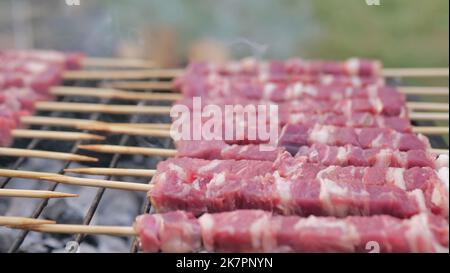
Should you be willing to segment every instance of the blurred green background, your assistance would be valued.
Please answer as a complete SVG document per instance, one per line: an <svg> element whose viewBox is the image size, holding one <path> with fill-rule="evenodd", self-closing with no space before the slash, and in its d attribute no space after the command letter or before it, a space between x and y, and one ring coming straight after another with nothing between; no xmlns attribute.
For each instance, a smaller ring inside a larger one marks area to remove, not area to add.
<svg viewBox="0 0 450 273"><path fill-rule="evenodd" d="M117 53L123 42L136 46L148 47L150 52L153 44L161 43L163 39L177 63L185 62L192 45L199 41L212 40L223 45L235 57L252 55L277 58L285 58L293 56L324 58L345 58L351 56L358 56L380 58L389 67L420 66L448 66L449 0L380 0L380 6L368 6L365 0L219 0L130 0L126 1L112 0L79 0L80 6L67 5L65 0L0 0L0 47L38 47L75 50L82 50L94 55L111 55Z"/></svg>

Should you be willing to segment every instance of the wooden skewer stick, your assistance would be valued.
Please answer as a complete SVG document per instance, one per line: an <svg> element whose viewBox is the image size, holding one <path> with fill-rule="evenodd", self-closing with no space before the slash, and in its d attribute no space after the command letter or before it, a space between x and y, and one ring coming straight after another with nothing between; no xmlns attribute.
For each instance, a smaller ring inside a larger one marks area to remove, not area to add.
<svg viewBox="0 0 450 273"><path fill-rule="evenodd" d="M449 68L384 68L381 74L385 77L448 77L449 75Z"/></svg>
<svg viewBox="0 0 450 273"><path fill-rule="evenodd" d="M99 160L96 158L74 154L55 152L36 150L21 149L0 147L0 156L21 157L41 158L67 161L90 162L96 162Z"/></svg>
<svg viewBox="0 0 450 273"><path fill-rule="evenodd" d="M183 97L181 94L167 93L147 93L141 92L123 91L115 89L97 88L73 87L52 87L50 93L56 96L79 96L103 98L112 98L128 100L162 101L175 101L179 100ZM447 103L438 103L416 102L408 102L408 108L416 110L433 110L448 111L449 108ZM422 90L420 88L414 89L409 89L403 88L410 94L418 94L427 95L431 94L436 95L440 95L445 91L448 96L448 89L444 90L439 89L434 92L428 92L426 89Z"/></svg>
<svg viewBox="0 0 450 273"><path fill-rule="evenodd" d="M31 225L50 224L54 224L57 222L43 219L39 219L20 217L0 216L0 226L24 226Z"/></svg>
<svg viewBox="0 0 450 273"><path fill-rule="evenodd" d="M33 198L41 198L45 199L50 198L56 198L75 197L79 197L77 196L79 195L75 194L66 193L49 191L27 190L5 189L0 189L0 197L12 197Z"/></svg>
<svg viewBox="0 0 450 273"><path fill-rule="evenodd" d="M408 87L404 86L406 87L399 87L398 90L402 93L403 93L407 95L416 95L437 96L449 96L449 88L447 87Z"/></svg>
<svg viewBox="0 0 450 273"><path fill-rule="evenodd" d="M100 131L105 127L114 126L135 128L168 130L172 127L170 123L110 123L88 120L80 119L62 118L52 117L30 116L25 116L20 119L23 124L34 125L43 125L64 127L77 128L81 129L86 128L101 128ZM437 135L448 134L449 130L448 127L431 127L419 126L417 127L413 127L413 131L417 133L421 133L431 135Z"/></svg>
<svg viewBox="0 0 450 273"><path fill-rule="evenodd" d="M103 153L109 153L130 154L141 155L152 156L173 157L177 155L177 150L173 149L156 148L152 148L134 147L128 146L106 145L79 145L78 148L85 150L93 151Z"/></svg>
<svg viewBox="0 0 450 273"><path fill-rule="evenodd" d="M109 98L129 100L154 101L176 101L182 98L182 94L166 93L153 93L137 92L125 91L114 89L91 88L77 87L54 87L50 89L50 93L56 96L82 96L86 97Z"/></svg>
<svg viewBox="0 0 450 273"><path fill-rule="evenodd" d="M111 133L119 134L123 134L139 136L154 137L159 137L166 138L171 137L169 130L161 129L150 129L135 127L122 126L112 125L104 124L106 125L81 125L76 128L81 129L88 130L105 131Z"/></svg>
<svg viewBox="0 0 450 273"><path fill-rule="evenodd" d="M449 113L438 113L418 112L412 112L409 114L409 118L412 120L421 121L425 120L438 121L448 121L449 119Z"/></svg>
<svg viewBox="0 0 450 273"><path fill-rule="evenodd" d="M448 103L444 103L424 102L407 102L407 107L411 110L423 110L442 111L449 111L449 105Z"/></svg>
<svg viewBox="0 0 450 273"><path fill-rule="evenodd" d="M63 77L66 80L103 80L110 79L108 80L140 79L163 78L173 78L178 76L182 74L184 70L176 69L150 69L148 70L123 70L125 71L117 70L78 70L68 71L64 72Z"/></svg>
<svg viewBox="0 0 450 273"><path fill-rule="evenodd" d="M176 92L179 90L175 90L171 82L160 82L138 81L113 81L115 82L108 83L108 87L120 89L143 90L157 90L172 91ZM398 87L399 92L403 93L407 95L415 95L438 96L449 96L449 87L426 87L406 86L403 87Z"/></svg>
<svg viewBox="0 0 450 273"><path fill-rule="evenodd" d="M56 102L38 102L36 105L36 109L46 111L76 112L92 113L93 112L116 114L170 114L171 106L148 106L126 105L112 105L100 104L78 103ZM448 104L439 103L433 104L421 102L415 102L409 106L414 109L435 110L442 111L448 109ZM448 117L448 113L439 113L442 114L446 114Z"/></svg>
<svg viewBox="0 0 450 273"><path fill-rule="evenodd" d="M109 145L79 145L78 148L85 150L109 154L113 154L117 153L122 154L131 154L149 156L174 157L177 153L177 150L173 149L150 148L138 147L125 146ZM430 149L429 152L437 154L448 154L448 150L444 149Z"/></svg>
<svg viewBox="0 0 450 273"><path fill-rule="evenodd" d="M114 58L87 57L83 59L81 64L85 67L108 68L155 68L155 63L150 61L139 59Z"/></svg>
<svg viewBox="0 0 450 273"><path fill-rule="evenodd" d="M118 189L132 191L139 191L148 192L152 187L152 185L146 184L116 181L111 181L98 179L80 178L54 174L54 175L40 177L40 179L59 183L64 184L75 185L79 186L96 187Z"/></svg>
<svg viewBox="0 0 450 273"><path fill-rule="evenodd" d="M159 129L170 129L171 125L170 123L110 123L98 121L82 119L64 118L53 117L35 116L22 116L21 119L21 123L29 125L42 125L63 127L74 128L78 128L84 126L92 126L96 125L101 126L107 125L116 126L124 126L136 128Z"/></svg>
<svg viewBox="0 0 450 273"><path fill-rule="evenodd" d="M99 124L84 124L76 127L79 129L89 130L104 131L111 133L133 135L151 137L171 137L170 130L170 126L164 126L152 128L140 128L140 125L135 126L135 124L123 125ZM418 133L429 135L444 135L449 133L449 127L428 127L424 126L422 127L413 127L413 132Z"/></svg>
<svg viewBox="0 0 450 273"><path fill-rule="evenodd" d="M124 89L143 90L154 90L175 91L172 82L152 81L114 81L109 83L106 85L112 88Z"/></svg>
<svg viewBox="0 0 450 273"><path fill-rule="evenodd" d="M97 135L85 133L75 132L52 131L36 130L16 129L12 131L12 136L15 138L23 138L42 139L61 140L65 141L88 140L104 140L105 137Z"/></svg>
<svg viewBox="0 0 450 273"><path fill-rule="evenodd" d="M137 191L149 191L152 186L148 184L126 182L94 179L81 178L68 176L45 172L39 172L15 170L0 169L0 177L7 177L28 179L45 180L63 184L93 187L99 187ZM156 170L128 169L102 168L80 168L78 169L70 169L64 170L67 172L88 174L95 175L118 175L127 176L152 177L156 172Z"/></svg>
<svg viewBox="0 0 450 273"><path fill-rule="evenodd" d="M133 227L109 226L97 226L79 225L57 224L42 224L38 225L12 226L9 228L32 230L32 231L48 233L73 234L94 234L101 235L124 236L133 236L137 235L137 234Z"/></svg>
<svg viewBox="0 0 450 273"><path fill-rule="evenodd" d="M101 113L118 114L163 114L165 115L170 113L171 107L161 106L146 106L124 105L112 105L100 104L78 103L51 102L38 102L36 105L36 109L46 111L74 112L90 113L95 112Z"/></svg>
<svg viewBox="0 0 450 273"><path fill-rule="evenodd" d="M168 130L171 128L172 124L170 123L109 123L108 125L114 126L127 127L136 128L151 129Z"/></svg>
<svg viewBox="0 0 450 273"><path fill-rule="evenodd" d="M432 149L431 151L436 154L449 154L449 150L447 149Z"/></svg>
<svg viewBox="0 0 450 273"><path fill-rule="evenodd" d="M76 173L92 175L118 176L125 176L146 177L152 177L156 174L156 170L138 169L134 169L112 168L78 168L76 169L66 169L65 172L70 173Z"/></svg>
<svg viewBox="0 0 450 273"><path fill-rule="evenodd" d="M75 128L80 125L85 124L101 124L104 122L102 122L91 120L82 119L66 118L50 117L44 116L22 116L21 118L21 122L22 124L33 125L40 125L55 126L62 127Z"/></svg>
<svg viewBox="0 0 450 273"><path fill-rule="evenodd" d="M46 172L39 172L15 170L0 169L0 177L5 177L29 179L41 180L42 179L56 182L66 184L84 186L106 187L107 188L125 189L141 191L148 191L149 185L116 181L99 180L91 179L85 179L60 175ZM89 174L94 175L116 175L127 176L152 177L156 172L156 170L130 169L101 168L81 168L77 169L68 169L64 172Z"/></svg>
<svg viewBox="0 0 450 273"><path fill-rule="evenodd" d="M184 73L185 69L151 69L147 70L129 70L125 71L109 70L108 71L102 70L90 70L68 71L64 73L63 78L69 80L101 80L106 79L123 80L159 78L174 78ZM385 68L382 72L382 76L387 77L449 77L449 68Z"/></svg>
<svg viewBox="0 0 450 273"><path fill-rule="evenodd" d="M417 127L413 127L413 132L415 133L419 133L427 135L444 135L449 134L449 127L438 127L428 126L430 127L424 126L419 126Z"/></svg>
<svg viewBox="0 0 450 273"><path fill-rule="evenodd" d="M40 179L40 177L45 176L50 176L55 175L54 173L42 172L26 171L18 170L0 169L0 177L22 178L25 179Z"/></svg>

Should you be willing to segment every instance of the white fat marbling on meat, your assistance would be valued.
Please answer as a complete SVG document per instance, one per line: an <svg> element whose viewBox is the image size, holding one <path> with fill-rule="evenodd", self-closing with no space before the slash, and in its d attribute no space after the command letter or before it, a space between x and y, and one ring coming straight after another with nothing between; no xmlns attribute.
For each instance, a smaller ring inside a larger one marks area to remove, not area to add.
<svg viewBox="0 0 450 273"><path fill-rule="evenodd" d="M296 123L300 122L304 120L304 115L300 113L297 113L289 115L289 119L290 123Z"/></svg>
<svg viewBox="0 0 450 273"><path fill-rule="evenodd" d="M352 96L354 92L354 88L352 87L346 87L344 90L345 95L346 97L350 97Z"/></svg>
<svg viewBox="0 0 450 273"><path fill-rule="evenodd" d="M331 150L330 146L326 146L326 150L324 156L324 158L325 160L329 159ZM318 155L318 152L317 153Z"/></svg>
<svg viewBox="0 0 450 273"><path fill-rule="evenodd" d="M239 153L244 153L248 151L249 147L249 145L244 145L246 146L241 147L239 151Z"/></svg>
<svg viewBox="0 0 450 273"><path fill-rule="evenodd" d="M272 96L273 91L276 89L276 84L270 83L266 83L264 86L263 94L263 98L268 99L270 99Z"/></svg>
<svg viewBox="0 0 450 273"><path fill-rule="evenodd" d="M324 230L327 228L336 228L345 231L349 226L345 221L341 219L337 219L321 217L317 217L313 215L306 218L304 218L299 221L295 224L294 229L299 230L301 230L305 228L315 228L319 227L324 228Z"/></svg>
<svg viewBox="0 0 450 273"><path fill-rule="evenodd" d="M434 187L431 197L431 202L435 205L439 207L441 207L443 202L443 197L441 192L440 189L439 191L440 187Z"/></svg>
<svg viewBox="0 0 450 273"><path fill-rule="evenodd" d="M383 133L379 133L375 139L373 139L371 143L371 147L381 147L381 145L383 138Z"/></svg>
<svg viewBox="0 0 450 273"><path fill-rule="evenodd" d="M321 170L317 173L316 178L320 179L324 179L322 178L327 174L335 171L337 167L338 166L329 166Z"/></svg>
<svg viewBox="0 0 450 273"><path fill-rule="evenodd" d="M418 139L425 144L427 148L431 148L431 146L429 140L425 135L421 134L417 134Z"/></svg>
<svg viewBox="0 0 450 273"><path fill-rule="evenodd" d="M200 191L201 190L200 187L199 180L197 179L195 180L193 180L195 181L191 183L193 189Z"/></svg>
<svg viewBox="0 0 450 273"><path fill-rule="evenodd" d="M289 100L290 99L300 98L305 90L304 87L305 86L301 83L297 83L288 85L285 91L284 97Z"/></svg>
<svg viewBox="0 0 450 273"><path fill-rule="evenodd" d="M355 76L351 77L351 82L353 86L357 87L361 87L362 85L362 81L359 77Z"/></svg>
<svg viewBox="0 0 450 273"><path fill-rule="evenodd" d="M381 114L383 110L384 106L383 103L380 98L376 97L377 98L371 98L370 102L373 107L375 111L375 113Z"/></svg>
<svg viewBox="0 0 450 273"><path fill-rule="evenodd" d="M359 72L360 67L360 63L359 59L355 58L352 58L348 60L347 59L346 64L345 62L347 72L352 75L357 75Z"/></svg>
<svg viewBox="0 0 450 273"><path fill-rule="evenodd" d="M348 116L350 116L352 113L353 100L347 100L343 106L343 110L342 108L344 114Z"/></svg>
<svg viewBox="0 0 450 273"><path fill-rule="evenodd" d="M264 82L268 80L270 75L267 71L260 71L260 74L259 72L258 77L259 81Z"/></svg>
<svg viewBox="0 0 450 273"><path fill-rule="evenodd" d="M341 164L342 164L348 160L348 157L350 153L350 148L348 147L338 147L337 157L336 155L337 161ZM327 147L327 151L331 148Z"/></svg>
<svg viewBox="0 0 450 273"><path fill-rule="evenodd" d="M333 83L334 77L335 76L329 75L326 75L322 76L320 80L322 84L327 85L329 85Z"/></svg>
<svg viewBox="0 0 450 273"><path fill-rule="evenodd" d="M447 192L449 191L449 168L447 167L441 167L437 172L437 174L441 182L445 185Z"/></svg>
<svg viewBox="0 0 450 273"><path fill-rule="evenodd" d="M265 214L251 224L249 229L250 231L252 243L252 247L255 249L260 249L262 248L262 244L264 233L267 228L270 224L269 219L269 215Z"/></svg>
<svg viewBox="0 0 450 273"><path fill-rule="evenodd" d="M372 123L376 124L376 127L382 128L386 128L387 126L385 121L386 121L385 119L379 116L371 116ZM366 116L369 117L369 115Z"/></svg>
<svg viewBox="0 0 450 273"><path fill-rule="evenodd" d="M449 167L449 156L447 155L442 154L438 156L435 162L437 170L443 167Z"/></svg>
<svg viewBox="0 0 450 273"><path fill-rule="evenodd" d="M319 158L319 154L318 150L314 149L314 150L308 152L310 153L306 155L307 159L308 157L312 160L318 160Z"/></svg>
<svg viewBox="0 0 450 273"><path fill-rule="evenodd" d="M202 238L204 247L209 251L214 251L213 246L214 248L214 243L213 232L215 224L214 218L209 214L203 214L198 220L201 230Z"/></svg>
<svg viewBox="0 0 450 273"><path fill-rule="evenodd" d="M376 110L377 114L381 112L383 108L383 104L378 95L378 88L374 86L369 86L371 87L367 87L366 89L368 93L368 97L369 101Z"/></svg>
<svg viewBox="0 0 450 273"><path fill-rule="evenodd" d="M158 181L164 181L168 178L166 178L166 173L164 172L162 173L160 173L153 177L150 183L153 184L157 183L155 182Z"/></svg>
<svg viewBox="0 0 450 273"><path fill-rule="evenodd" d="M393 153L392 155L395 159L400 165L400 166L404 166L404 167L408 166L408 154L405 152L395 152L397 153Z"/></svg>
<svg viewBox="0 0 450 273"><path fill-rule="evenodd" d="M348 209L346 205L342 205L338 206L338 205L332 203L331 198L333 196L344 197L348 195L348 189L339 185L335 182L329 179L321 177L323 173L331 170L336 167L334 165L323 170L318 173L317 178L320 184L320 189L319 198L323 206L326 210L329 215L338 216L342 216L342 217L346 215Z"/></svg>
<svg viewBox="0 0 450 273"><path fill-rule="evenodd" d="M428 217L425 213L414 217L409 220L408 227L410 228L406 231L405 236L412 252L418 252L422 253L427 252L435 252L448 253L448 248L443 247L437 240L431 230L429 224Z"/></svg>
<svg viewBox="0 0 450 273"><path fill-rule="evenodd" d="M214 176L211 180L208 186L220 186L224 184L226 180L225 178L225 174L224 172L220 172L222 173L214 174Z"/></svg>
<svg viewBox="0 0 450 273"><path fill-rule="evenodd" d="M426 205L425 197L423 191L419 189L416 189L412 191L407 194L411 196L415 199L420 211L425 213L428 212L428 209Z"/></svg>
<svg viewBox="0 0 450 273"><path fill-rule="evenodd" d="M381 149L376 155L376 165L379 166L386 166L386 167L390 166L391 158L392 154L390 150L386 149Z"/></svg>
<svg viewBox="0 0 450 273"><path fill-rule="evenodd" d="M217 160L213 160L209 163L199 168L198 171L200 173L205 173L210 171L217 167L219 164L220 166L221 161Z"/></svg>
<svg viewBox="0 0 450 273"><path fill-rule="evenodd" d="M312 96L317 96L318 94L318 92L317 87L313 86L314 85L310 85L308 86L307 86L303 88L303 92Z"/></svg>
<svg viewBox="0 0 450 273"><path fill-rule="evenodd" d="M399 132L394 132L392 135L392 147L400 147L400 143L402 138L402 134L398 133Z"/></svg>
<svg viewBox="0 0 450 273"><path fill-rule="evenodd" d="M314 142L318 143L327 144L333 132L331 132L329 127L323 126L316 124L310 134L310 139L314 140Z"/></svg>
<svg viewBox="0 0 450 273"><path fill-rule="evenodd" d="M292 197L291 192L290 183L284 179L279 175L278 171L277 170L274 174L275 182L276 189L279 197L280 197L283 208L284 207L291 201Z"/></svg>
<svg viewBox="0 0 450 273"><path fill-rule="evenodd" d="M294 230L300 231L304 229L310 229L321 228L325 232L327 232L327 229L338 229L346 236L338 239L335 243L340 243L340 248L348 252L355 252L355 246L359 244L360 240L360 235L356 227L352 224L342 219L329 218L323 217L310 216L307 218L303 218L298 221L294 226Z"/></svg>
<svg viewBox="0 0 450 273"><path fill-rule="evenodd" d="M216 84L216 82L220 79L217 73L210 73L207 77L207 81L212 84Z"/></svg>
<svg viewBox="0 0 450 273"><path fill-rule="evenodd" d="M171 162L168 166L169 170L174 171L177 173L178 177L182 178L183 179L187 178L185 170L179 166L172 163Z"/></svg>
<svg viewBox="0 0 450 273"><path fill-rule="evenodd" d="M208 231L208 230L212 230L214 227L214 221L213 217L209 214L204 214L198 219L201 227L202 229L202 233L204 233Z"/></svg>
<svg viewBox="0 0 450 273"><path fill-rule="evenodd" d="M338 92L332 92L330 96L331 100L336 101L341 100L343 96L342 93ZM347 88L346 90L348 90Z"/></svg>
<svg viewBox="0 0 450 273"><path fill-rule="evenodd" d="M47 66L45 63L39 62L30 62L25 64L25 68L31 72L35 74L39 74L47 70Z"/></svg>
<svg viewBox="0 0 450 273"><path fill-rule="evenodd" d="M394 185L400 188L401 189L406 190L406 184L404 178L404 169L400 168L389 168L386 173L386 179L388 182L389 183Z"/></svg>
<svg viewBox="0 0 450 273"><path fill-rule="evenodd" d="M228 145L226 146L222 149L222 153L224 153L234 149L235 145Z"/></svg>

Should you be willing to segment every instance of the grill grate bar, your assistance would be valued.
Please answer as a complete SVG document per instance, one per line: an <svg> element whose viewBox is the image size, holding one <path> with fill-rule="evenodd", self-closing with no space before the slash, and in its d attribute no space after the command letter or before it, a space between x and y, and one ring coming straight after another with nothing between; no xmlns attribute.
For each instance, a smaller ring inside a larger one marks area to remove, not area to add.
<svg viewBox="0 0 450 273"><path fill-rule="evenodd" d="M83 225L89 225L99 205L106 190L105 188L99 188L94 199L91 204L87 213L83 221ZM119 161L122 155L120 154L114 154L109 164L109 168L115 168L119 163ZM131 136L126 135L122 135L119 142L120 146L126 145ZM77 234L75 240L79 244L83 240L84 236L83 234ZM132 123L138 122L138 115L133 115L129 121ZM113 176L107 176L105 180L112 180ZM139 107L146 104L142 102L137 104Z"/></svg>
<svg viewBox="0 0 450 273"><path fill-rule="evenodd" d="M10 253L17 252L24 241L29 232L28 230L21 230L8 251ZM30 218L36 218L40 217L40 216L47 205L49 200L47 199L42 199L38 204L35 209ZM71 153L76 153L78 150L78 145L82 144L82 141L76 141L73 145L71 149ZM72 162L68 161L63 163L63 166L57 174L63 174L65 169L69 167ZM54 183L45 190L51 191L55 191L59 183ZM92 113L89 118L92 120L97 120L100 115L97 113Z"/></svg>
<svg viewBox="0 0 450 273"><path fill-rule="evenodd" d="M19 157L15 162L10 169L13 170L18 170L25 162L27 158L25 157ZM43 140L37 139L32 139L30 143L26 146L26 149L31 150L37 147L37 145ZM2 182L0 185L0 188L5 188L12 178L10 177L6 177ZM41 130L46 130L50 129L50 126L39 126L40 131ZM50 116L55 117L56 117L62 114L58 112L52 112ZM67 101L70 99L66 98L63 98L62 101Z"/></svg>

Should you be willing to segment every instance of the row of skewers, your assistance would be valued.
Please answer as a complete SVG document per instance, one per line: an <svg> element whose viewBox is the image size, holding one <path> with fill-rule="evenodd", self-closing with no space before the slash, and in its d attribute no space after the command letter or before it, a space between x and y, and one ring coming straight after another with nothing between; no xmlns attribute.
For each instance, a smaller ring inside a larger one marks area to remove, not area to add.
<svg viewBox="0 0 450 273"><path fill-rule="evenodd" d="M319 172L332 176L341 173L361 173L361 177L366 177L365 184L370 185L377 185L370 178L370 173L384 171L384 183L397 186L400 177L404 184L402 189L413 194L405 194L412 198L410 204L413 208L392 210L392 207L385 207L378 211L355 209L360 205L355 201L343 212L331 207L318 214L339 216L351 214L352 211L360 213L366 212L370 215L373 213L392 214L397 217L359 217L341 219L321 217L317 218L313 217L308 218L273 216L268 213L259 210L226 212L215 214L204 214L198 221L189 213L179 212L168 212L174 209L187 208L195 214L201 214L207 211L212 212L216 211L231 210L239 207L237 199L242 198L252 204L265 201L259 198L252 201L247 200L251 195L229 196L230 200L236 203L230 207L219 207L214 199L224 197L216 196L201 199L203 203L200 207L194 203L200 199L182 199L194 195L200 197L196 191L183 197L178 196L178 206L173 207L173 202L165 203L164 199L175 198L167 194L173 182L186 181L184 172L189 173L190 178L195 180L187 183L195 183L196 179L208 179L212 185L224 183L220 181L232 182L235 177L227 177L226 173L236 172L236 168L241 168L240 174L249 178L254 177L251 183L265 185L270 181L271 177L275 179L273 183L283 185L282 180L297 179L295 172L291 169L284 174L282 168L288 165L301 166L296 170L301 172L316 167L314 164L318 162L322 164L331 158L325 157L305 160L305 154L310 155L314 150L318 155L320 150L326 149L330 150L331 146L325 144L340 144L338 143L311 143L315 138L307 138L305 144L314 144L308 150L302 149L303 157L300 152L296 157L289 157L281 148L271 155L281 168L273 169L275 165L263 160L256 160L247 157L255 157L254 153L236 151L236 146L228 147L219 146L216 150L220 152L218 157L216 152L208 154L205 159L212 159L210 154L216 154L212 157L221 158L212 161L203 159L190 159L188 163L183 164L176 158L159 165L157 170L133 170L87 169L67 170L74 172L104 174L122 174L142 176L155 176L152 185L146 185L113 181L108 181L78 178L60 175L15 171L5 171L5 175L10 177L37 178L63 183L86 186L106 187L144 191L148 191L154 206L166 214L143 216L138 219L134 229L126 228L100 227L87 227L56 225L49 223L38 223L44 225L37 225L31 220L18 219L19 222L24 221L21 227L25 226L33 230L52 232L65 232L96 233L138 235L140 236L143 249L147 251L162 251L173 252L196 251L203 245L208 251L263 251L267 252L282 251L363 251L366 240L374 237L373 232L364 227L376 225L385 224L386 235L382 238L376 237L385 246L390 246L390 248L384 248L383 251L440 251L445 250L445 244L448 248L448 222L442 222L439 217L428 218L419 213L423 206L414 207L417 202L412 196L420 195L421 187L415 188L409 188L409 182L404 178L414 176L425 176L429 178L420 182L433 192L440 192L439 196L446 196L441 180L448 179L448 164L445 157L430 157L429 153L425 151L428 147L426 143L418 139L412 145L419 145L418 154L411 152L413 146L396 146L391 148L391 154L387 155L386 150L379 147L358 147L363 150L372 149L366 156L359 167L348 167L355 163L341 157L332 159L329 165L341 165L341 167L328 167L316 170L315 175L307 179L324 181L328 178L321 176L317 176ZM160 137L169 137L168 126L163 124L147 124L143 125L113 124L91 121L37 117L29 117L22 119L32 124L42 124L63 125L71 127L96 129L102 131ZM135 147L117 147L104 145L86 146L81 146L81 148L103 152L114 153L139 153L147 155L160 155L168 157L180 155L180 143L177 150L156 149ZM341 232L344 238L353 234L353 236L359 235L360 240L346 241L339 242L335 241L335 245L319 245L318 249L311 246L306 238L314 240L325 238L319 236L324 232L315 233L311 230L320 230L327 226L346 226L346 228L338 230L334 229L327 230L329 234ZM100 95L85 90L87 95L92 96L121 97L127 99L142 99L160 96L159 100L169 100L180 99L174 94L160 94L129 92L108 89L99 92ZM159 114L168 113L167 107L153 108L125 106L118 113L136 113ZM305 216L311 214L307 212L293 212L298 204L287 202L281 206L269 207L261 205L269 210L274 211L275 207L281 210L276 212L282 214L298 214L305 213ZM402 227L404 231L408 231L414 235L404 238L408 243L401 245L393 245L394 238L398 238L398 229L389 230L389 226ZM411 242L424 240L421 234L429 234L429 230L438 230L438 234L433 234L434 239L423 246L411 248ZM437 215L448 215L448 198L446 210L444 199L440 206L429 207L431 199L425 202L426 211L431 208ZM74 111L68 109L68 105L61 105L55 104L44 104L43 109ZM337 148L336 154L345 153L349 155L358 150L353 146ZM70 91L74 95L78 95L75 89L58 88L53 90L54 94L67 95ZM275 193L276 189L267 188L266 195L261 195L267 198L267 205L272 205L276 196L269 197L271 193ZM324 127L310 129L329 133L335 130L336 125L324 125ZM98 108L93 107L89 111L115 112L118 108L112 110L105 105ZM370 160L382 151L385 158L391 159L387 162L383 160L377 161ZM386 138L401 134L396 129L391 128L383 132L388 133ZM180 167L174 169L183 171L164 170L164 165L179 165ZM268 181L257 178L275 172L282 176L269 176ZM257 163L261 164L260 173L254 171L253 166ZM242 234L238 237L230 235L226 230L236 230L236 234ZM417 162L417 158L421 158L420 150L424 153L425 162ZM222 152L226 148L229 157L235 159L225 159ZM302 227L295 230L285 230L287 226L291 227L296 226ZM197 151L197 157L205 157L204 151ZM240 190L245 189L245 185L239 184L234 184ZM403 155L392 151L401 147ZM193 146L205 148L204 143L197 143ZM408 206L408 202L401 201L398 206ZM291 240L302 233L302 240ZM421 129L407 128L403 126L407 132ZM254 232L249 232L248 226L255 226ZM401 220L396 218L405 218L420 214L409 219ZM365 129L350 129L355 133ZM366 199L360 201L366 204L372 199ZM226 171L221 170L219 166L230 168ZM198 170L202 168L210 171L205 173ZM192 152L192 144L185 151ZM445 111L445 107L440 106L439 111ZM238 241L234 244L226 244L230 241ZM444 127L439 134L447 132ZM236 161L236 155L240 156L240 161ZM429 173L421 175L416 172L422 172ZM171 240L165 240L161 238L175 238ZM270 229L263 228L267 226L274 226ZM256 245L248 242L258 241ZM255 156L267 157L267 154ZM380 168L379 164L388 164ZM445 164L447 164L447 175L445 171ZM409 168L405 170L393 167ZM374 187L374 193L380 188ZM161 230L161 225L168 228ZM166 178L171 175L174 180ZM396 157L402 160L391 160ZM246 225L242 225L243 221L247 221ZM186 146L193 143L183 143ZM288 119L285 125L290 123ZM308 131L308 125L304 130ZM213 169L219 167L219 171ZM73 105L74 107L83 105ZM298 202L303 202L299 198ZM436 134L436 131L430 133ZM179 202L188 202L180 204ZM447 241L444 240L447 235ZM320 202L324 200L316 200Z"/></svg>

